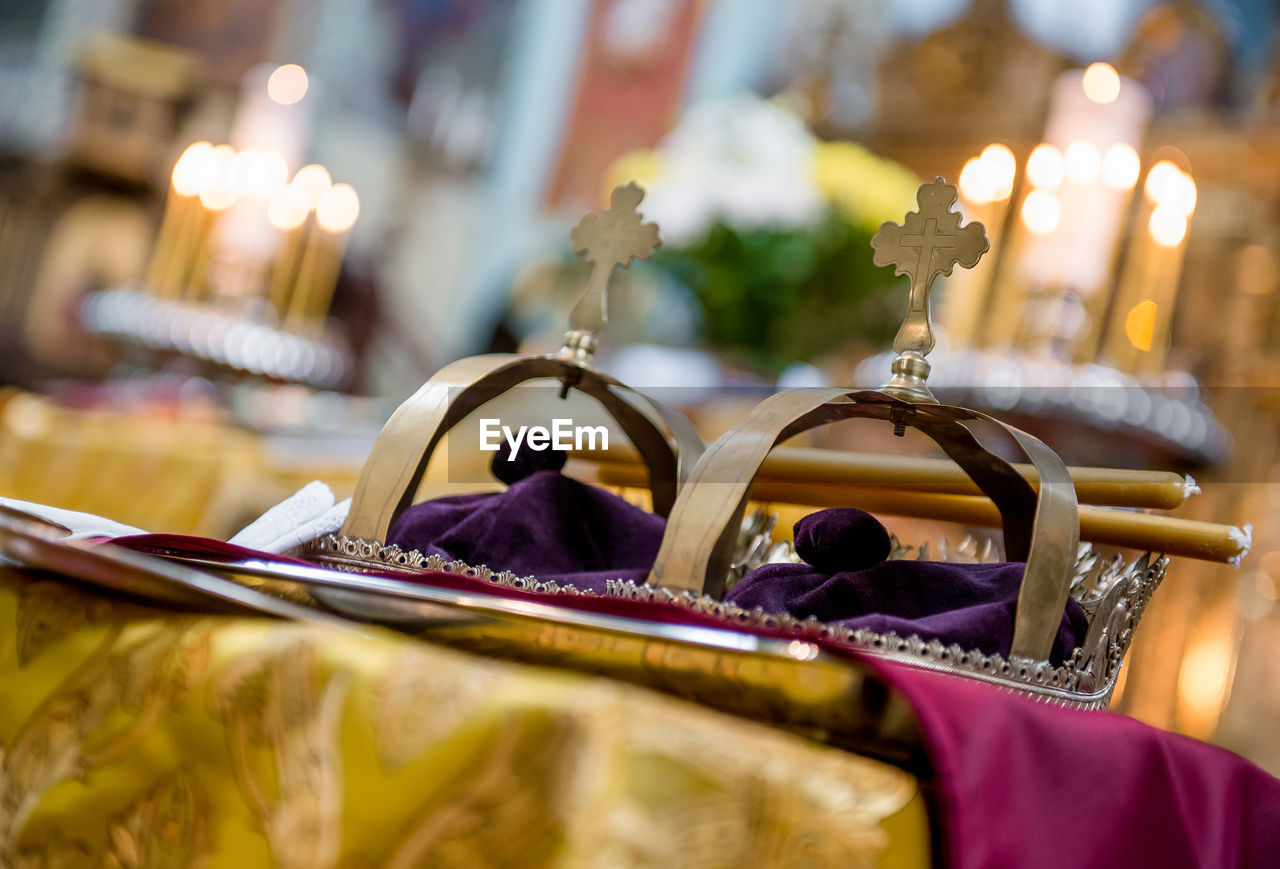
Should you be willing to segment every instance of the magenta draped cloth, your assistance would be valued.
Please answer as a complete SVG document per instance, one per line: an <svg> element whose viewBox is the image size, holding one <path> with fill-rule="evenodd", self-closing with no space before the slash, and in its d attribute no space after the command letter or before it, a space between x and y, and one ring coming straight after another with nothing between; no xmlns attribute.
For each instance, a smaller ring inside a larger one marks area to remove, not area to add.
<svg viewBox="0 0 1280 869"><path fill-rule="evenodd" d="M1229 751L1152 727L1121 714L1054 707L983 684L871 660L872 666L907 696L920 721L938 780L946 852L951 869L994 869L998 867L1163 867L1280 867L1280 780Z"/></svg>

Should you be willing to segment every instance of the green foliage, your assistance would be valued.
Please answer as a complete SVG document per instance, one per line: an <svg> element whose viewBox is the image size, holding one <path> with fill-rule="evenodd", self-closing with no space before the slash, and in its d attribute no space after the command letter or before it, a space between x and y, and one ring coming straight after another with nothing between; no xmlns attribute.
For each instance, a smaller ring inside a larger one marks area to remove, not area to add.
<svg viewBox="0 0 1280 869"><path fill-rule="evenodd" d="M703 311L702 336L708 345L753 366L776 372L794 362L811 361L843 342L857 342L886 347L899 325L906 296L906 279L894 277L891 268L878 268L872 263L871 232L851 222L839 211L832 209L813 225L800 229L755 228L742 230L717 222L699 242L685 247L660 247L652 262L690 290Z"/></svg>

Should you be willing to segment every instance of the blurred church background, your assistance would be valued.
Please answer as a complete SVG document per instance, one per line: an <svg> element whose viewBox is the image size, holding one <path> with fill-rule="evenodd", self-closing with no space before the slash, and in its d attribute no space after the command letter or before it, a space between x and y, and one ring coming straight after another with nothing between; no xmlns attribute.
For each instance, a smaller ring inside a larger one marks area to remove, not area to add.
<svg viewBox="0 0 1280 869"><path fill-rule="evenodd" d="M0 494L96 512L142 527L223 536L312 477L348 491L385 416L444 362L486 350L555 349L582 270L564 254L567 230L617 183L638 179L648 190L643 212L663 226L664 248L617 291L605 348L612 373L635 386L684 388L683 401L711 436L776 385L875 385L906 297L888 270L872 267L869 240L883 220L902 218L922 177L958 179L963 211L987 225L994 249L978 270L953 277L943 291L934 379L948 396L1038 433L1071 463L1193 472L1203 490L1179 515L1253 527L1253 551L1238 567L1177 560L1142 627L1115 709L1228 747L1280 774L1280 609L1280 292L1280 12L1269 0L794 0L11 0L0 16ZM904 447L829 433L825 445L897 450Z"/></svg>

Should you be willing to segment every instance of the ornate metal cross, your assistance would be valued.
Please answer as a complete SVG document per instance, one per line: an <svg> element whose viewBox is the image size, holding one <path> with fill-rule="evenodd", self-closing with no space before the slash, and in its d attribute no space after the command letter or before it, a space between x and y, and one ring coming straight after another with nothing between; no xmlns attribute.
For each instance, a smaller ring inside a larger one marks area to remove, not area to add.
<svg viewBox="0 0 1280 869"><path fill-rule="evenodd" d="M871 242L875 252L873 262L879 266L896 265L895 274L910 276L910 297L907 314L892 345L896 354L912 351L924 356L933 349L935 342L930 316L928 293L933 280L939 274L950 275L956 263L971 269L990 247L982 223L971 222L962 227L960 214L949 210L957 198L956 188L938 176L934 182L922 185L917 192L918 211L908 213L903 225L885 222Z"/></svg>
<svg viewBox="0 0 1280 869"><path fill-rule="evenodd" d="M595 333L602 328L607 318L606 290L614 267L628 267L633 258L647 260L660 243L658 227L655 223L645 223L637 208L645 193L636 183L632 182L613 190L610 207L599 215L586 215L570 233L574 251L592 264L592 270L584 293L571 312L569 329Z"/></svg>

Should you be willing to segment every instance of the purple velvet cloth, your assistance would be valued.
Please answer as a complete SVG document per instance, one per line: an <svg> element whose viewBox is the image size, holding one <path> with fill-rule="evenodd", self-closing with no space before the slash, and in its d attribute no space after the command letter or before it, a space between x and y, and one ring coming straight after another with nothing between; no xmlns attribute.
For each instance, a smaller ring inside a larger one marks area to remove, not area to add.
<svg viewBox="0 0 1280 869"><path fill-rule="evenodd" d="M822 510L800 520L793 531L797 552L808 564L769 564L752 571L725 598L743 608L759 607L768 612L786 612L798 618L816 617L820 621L907 637L914 634L990 654L1008 655L1011 647L1016 603L1025 565L1020 563L962 564L908 560L885 561L890 546L887 532L873 516L852 508ZM1069 599L1050 657L1058 664L1081 642L1087 629L1086 616L1077 602Z"/></svg>
<svg viewBox="0 0 1280 869"><path fill-rule="evenodd" d="M955 869L1016 869L1047 866L1057 869L1280 867L1280 781L1245 760L1222 749L1148 726L1124 715L1059 708L985 685L868 659L868 663L906 694L922 726L936 776L944 864Z"/></svg>
<svg viewBox="0 0 1280 869"><path fill-rule="evenodd" d="M566 454L552 450L536 451L525 449L514 462L501 450L494 459L494 476L510 484L505 492L447 497L412 505L392 526L388 542L407 549L526 576L568 584L584 590L602 591L607 580L622 578L643 583L656 558L665 527L664 519L634 506L615 495L558 473Z"/></svg>
<svg viewBox="0 0 1280 869"><path fill-rule="evenodd" d="M834 572L864 569L886 561L891 553L892 543L888 532L875 517L861 510L849 508L834 508L817 512L801 519L793 527L793 539L795 551L808 564L821 570Z"/></svg>
<svg viewBox="0 0 1280 869"><path fill-rule="evenodd" d="M828 509L807 516L795 525L796 551L808 564L768 564L752 572L725 597L737 605L877 631L933 638L990 654L1009 654L1016 602L1024 566L1017 563L974 565L911 561L886 561L891 545L886 529L872 516L857 509ZM428 554L598 592L613 578L644 582L657 555L666 522L607 492L560 474L566 455L553 450L524 450L514 462L504 449L494 456L494 475L509 484L506 492L446 497L414 505L397 520L389 535L389 543ZM1082 639L1087 626L1082 609L1070 601L1050 657L1060 663Z"/></svg>

